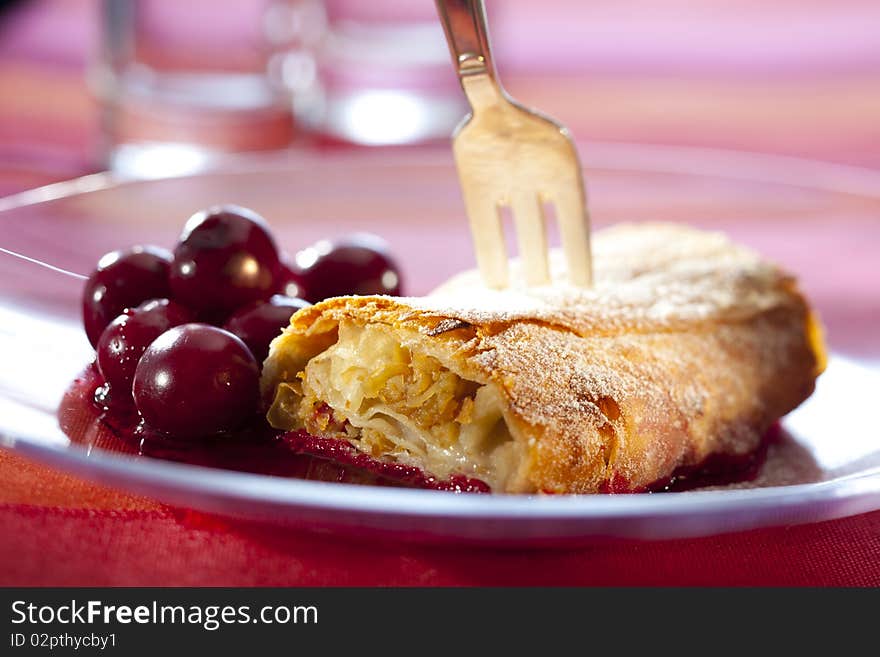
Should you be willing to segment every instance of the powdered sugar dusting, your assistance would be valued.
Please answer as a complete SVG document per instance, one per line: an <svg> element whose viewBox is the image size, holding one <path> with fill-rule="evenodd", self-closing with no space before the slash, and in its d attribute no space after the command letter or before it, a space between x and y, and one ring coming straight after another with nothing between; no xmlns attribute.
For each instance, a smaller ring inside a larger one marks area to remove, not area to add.
<svg viewBox="0 0 880 657"><path fill-rule="evenodd" d="M699 321L743 319L776 305L784 298L778 285L786 276L750 250L732 243L721 233L704 232L674 224L622 225L595 233L593 244L595 285L587 290L567 284L564 259L560 250L551 254L552 285L528 288L522 283L521 266L514 260L511 269L513 285L505 290L486 289L477 271L466 272L455 277L424 298L407 298L400 300L411 307L474 323L508 322L525 319L545 321L582 334L633 329L671 329L681 324Z"/></svg>

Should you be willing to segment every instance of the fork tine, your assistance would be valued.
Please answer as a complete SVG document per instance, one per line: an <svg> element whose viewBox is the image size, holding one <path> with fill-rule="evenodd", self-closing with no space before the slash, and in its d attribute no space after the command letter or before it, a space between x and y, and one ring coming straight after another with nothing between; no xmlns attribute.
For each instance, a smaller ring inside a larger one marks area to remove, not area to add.
<svg viewBox="0 0 880 657"><path fill-rule="evenodd" d="M523 262L526 281L528 285L542 285L550 282L545 221L542 204L537 194L516 194L511 200L510 205L516 230L519 251Z"/></svg>
<svg viewBox="0 0 880 657"><path fill-rule="evenodd" d="M472 237L474 241L477 263L483 279L490 288L503 288L507 286L508 278L508 262L505 242L502 230L498 205L480 190L469 190L467 185L464 185L463 193L467 214L470 220Z"/></svg>
<svg viewBox="0 0 880 657"><path fill-rule="evenodd" d="M589 221L585 200L585 194L582 183L561 186L553 199L567 265L570 280L573 284L586 287L592 285L592 264L590 256L590 244Z"/></svg>
<svg viewBox="0 0 880 657"><path fill-rule="evenodd" d="M503 239L497 203L504 201L511 204L527 285L538 285L550 282L543 206L538 196L554 186L560 191L554 198L570 279L573 284L586 287L592 284L589 225L580 165L574 143L564 126L513 101L504 91L497 79L491 56L483 0L436 0L457 75L472 112L453 134L453 150L469 218L480 272L487 285L500 289L508 284L507 249Z"/></svg>

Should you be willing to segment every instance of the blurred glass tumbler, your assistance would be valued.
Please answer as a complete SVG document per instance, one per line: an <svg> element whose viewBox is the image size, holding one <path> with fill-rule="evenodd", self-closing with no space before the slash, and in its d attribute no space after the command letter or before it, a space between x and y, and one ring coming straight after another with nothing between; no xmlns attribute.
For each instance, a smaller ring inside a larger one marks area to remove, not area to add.
<svg viewBox="0 0 880 657"><path fill-rule="evenodd" d="M292 144L297 130L322 135L331 141L372 145L420 143L447 139L468 109L448 59L448 50L432 0L195 0L102 0L102 47L90 79L103 107L104 163L120 174L142 177L175 175L201 170L226 153L284 148Z"/></svg>
<svg viewBox="0 0 880 657"><path fill-rule="evenodd" d="M315 72L312 80L302 77L301 56L294 51L291 58L276 67L282 85L290 89L298 118L313 131L341 141L372 145L420 143L448 139L468 109L454 72L448 62L448 49L433 0L323 0L328 25L319 44L315 44ZM303 0L288 0L288 4L301 5ZM292 77L285 74L285 69L291 64Z"/></svg>
<svg viewBox="0 0 880 657"><path fill-rule="evenodd" d="M266 29L271 12L267 12L267 3L232 0L102 0L102 41L100 55L92 71L91 82L103 106L104 163L118 173L145 178L196 172L226 153L284 148L292 142L295 126L288 90L275 86L267 72L273 53Z"/></svg>

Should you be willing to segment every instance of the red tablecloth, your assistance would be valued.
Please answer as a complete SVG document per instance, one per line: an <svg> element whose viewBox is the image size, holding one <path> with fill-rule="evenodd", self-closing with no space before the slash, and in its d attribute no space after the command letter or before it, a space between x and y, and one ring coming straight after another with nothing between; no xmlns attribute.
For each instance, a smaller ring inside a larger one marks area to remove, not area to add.
<svg viewBox="0 0 880 657"><path fill-rule="evenodd" d="M837 521L690 540L613 543L578 549L513 551L466 548L445 548L327 538L232 520L163 505L82 482L0 451L0 583L14 585L473 585L880 585L880 512Z"/></svg>
<svg viewBox="0 0 880 657"><path fill-rule="evenodd" d="M453 585L568 584L641 585L879 585L880 577L880 512L810 525L777 528L691 540L609 543L579 549L514 551L433 547L321 537L202 514L97 486L0 450L0 585ZM856 164L879 165L877 112L880 102L876 62L867 50L850 61L829 46L826 61L835 65L813 70L765 71L750 69L716 76L697 65L681 80L662 70L640 74L632 60L625 71L590 71L590 84L573 85L570 78L585 72L558 69L555 76L540 75L526 65L509 76L509 87L523 100L532 101L569 124L579 137L710 145L781 152ZM77 175L97 167L92 157L97 113L82 81L83 52L94 31L86 17L96 2L43 0L26 7L26 15L0 41L0 195ZM850 0L834 4L851 24L858 11L874 11L872 3ZM862 333L858 344L866 348L870 317L855 311ZM786 0L788 10L816 8L815 2ZM842 22L828 28L842 40L849 23ZM861 298L876 301L876 290L861 290ZM73 37L57 41L59 25ZM791 46L787 61L797 63L797 49ZM759 53L751 53L743 63L762 61ZM581 5L563 0L568 12ZM800 36L811 33L800 21ZM669 0L679 11L685 5Z"/></svg>

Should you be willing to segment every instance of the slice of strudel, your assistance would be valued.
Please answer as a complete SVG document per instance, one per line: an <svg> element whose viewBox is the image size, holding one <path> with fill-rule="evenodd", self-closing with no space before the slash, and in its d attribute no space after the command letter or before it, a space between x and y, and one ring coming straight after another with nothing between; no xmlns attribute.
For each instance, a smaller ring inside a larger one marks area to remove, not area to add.
<svg viewBox="0 0 880 657"><path fill-rule="evenodd" d="M819 324L791 276L722 235L668 224L620 225L594 235L595 286L587 290L566 285L563 258L554 253L552 286L495 291L484 288L476 272L462 273L425 298L399 298L374 296L333 298L296 312L289 327L272 344L261 382L272 426L335 438L374 459L418 468L437 478L462 475L485 481L495 493L585 493L641 491L682 467L698 465L711 456L742 456L756 449L771 425L809 396L826 359Z"/></svg>

